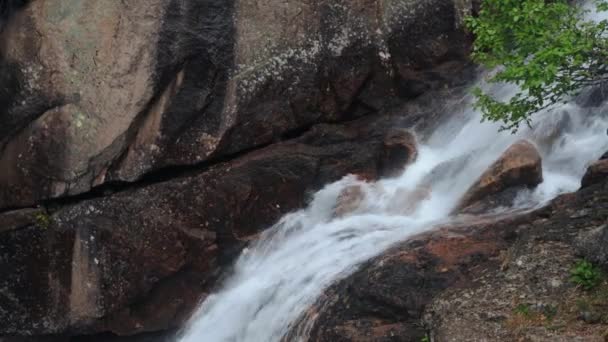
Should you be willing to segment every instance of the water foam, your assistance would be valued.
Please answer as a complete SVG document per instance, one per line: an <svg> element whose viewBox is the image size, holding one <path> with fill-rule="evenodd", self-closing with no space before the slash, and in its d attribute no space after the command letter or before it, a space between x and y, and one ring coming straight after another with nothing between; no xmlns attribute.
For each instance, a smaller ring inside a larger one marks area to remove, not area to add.
<svg viewBox="0 0 608 342"><path fill-rule="evenodd" d="M490 165L512 144L521 139L527 139L536 144L542 156L544 182L534 190L519 193L513 209L531 208L542 205L560 194L577 190L587 166L607 150L608 105L592 108L583 108L573 102L536 115L532 127L523 127L515 134L499 131L499 124L480 122L481 115L470 107L442 124L431 136L419 145L419 158L398 177L367 184L352 175L327 186L315 194L307 208L287 215L262 235L259 240L242 253L235 265L233 272L219 292L211 295L204 301L181 338L182 342L210 341L215 342L279 341L306 309L310 307L329 285L353 272L361 263L381 253L394 244L420 232L431 229L438 223L450 220L450 213L467 190ZM354 211L340 217L334 216L334 208L341 193L349 187L358 187L365 196ZM459 159L463 161L449 166L443 177L433 177L431 172L442 162ZM506 84L492 89L498 97L507 98L517 90ZM431 184L425 196L414 196L422 183Z"/></svg>

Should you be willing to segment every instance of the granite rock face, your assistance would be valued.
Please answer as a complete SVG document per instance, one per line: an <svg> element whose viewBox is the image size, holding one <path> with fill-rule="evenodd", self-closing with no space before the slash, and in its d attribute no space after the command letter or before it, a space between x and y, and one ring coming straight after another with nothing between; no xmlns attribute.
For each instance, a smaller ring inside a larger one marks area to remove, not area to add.
<svg viewBox="0 0 608 342"><path fill-rule="evenodd" d="M181 326L200 299L204 298L244 245L286 213L303 206L311 192L350 173L373 179L399 172L416 157L415 139L406 129L432 126L440 113L437 98L446 98L472 79L468 61L469 37L462 30L462 17L473 9L470 0L407 0L301 1L247 0L140 0L118 1L72 0L0 0L0 245L0 337L67 340L82 336L128 335L169 330Z"/></svg>
<svg viewBox="0 0 608 342"><path fill-rule="evenodd" d="M151 171L174 165L190 165L225 157L275 142L317 123L350 120L376 111L393 100L413 98L431 89L444 86L462 67L468 49L467 38L459 27L462 14L472 7L466 1L412 0L300 1L277 3L271 0L148 1L140 0L121 2L39 0L27 2L3 2L12 9L0 34L0 120L4 123L0 129L0 208L30 206L42 200L85 193L93 187L116 181L135 181Z"/></svg>
<svg viewBox="0 0 608 342"><path fill-rule="evenodd" d="M0 215L3 222L17 222L0 235L0 287L4 299L0 313L0 331L11 334L32 335L56 334L65 332L90 333L109 331L122 335L177 327L184 320L221 271L221 266L229 263L241 246L288 212L303 206L309 192L348 173L378 175L386 146L384 142L390 121L386 116L372 119L361 119L345 125L319 125L297 139L264 148L237 159L216 165L202 172L61 207L53 213L10 212Z"/></svg>

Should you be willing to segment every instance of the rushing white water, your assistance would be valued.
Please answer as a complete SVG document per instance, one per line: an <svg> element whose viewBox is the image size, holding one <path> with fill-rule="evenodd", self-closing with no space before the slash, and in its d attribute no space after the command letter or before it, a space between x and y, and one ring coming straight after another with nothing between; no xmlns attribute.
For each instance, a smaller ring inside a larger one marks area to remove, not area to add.
<svg viewBox="0 0 608 342"><path fill-rule="evenodd" d="M273 227L266 231L260 239L240 256L232 274L219 292L208 297L192 320L191 325L181 340L185 342L215 341L279 341L298 318L330 284L352 272L360 264L412 235L431 228L438 223L449 219L449 215L462 196L488 166L492 164L512 143L524 138L536 143L542 155L544 182L533 191L521 191L516 206L530 207L542 204L560 194L577 190L586 167L608 149L608 119L604 114L608 107L583 109L572 102L548 113L537 114L532 128L522 127L518 133L498 132L499 125L480 122L480 114L469 109L440 126L429 139L420 145L418 159L397 178L382 180L373 184L362 182L351 176L329 185L316 194L307 208L285 216ZM334 217L333 210L339 195L345 188L359 185L365 194L364 199L355 210L341 217ZM439 163L468 156L465 163L454 163L449 176L432 179L429 196L409 196ZM497 88L501 96L507 97L515 90L507 85ZM412 206L412 201L418 201L417 206Z"/></svg>
<svg viewBox="0 0 608 342"><path fill-rule="evenodd" d="M533 127L522 127L516 135L499 131L499 124L480 123L480 114L469 108L441 125L426 141L420 142L418 159L398 177L369 184L350 176L327 186L316 194L307 208L287 215L263 234L261 238L240 256L231 275L218 293L209 296L193 318L190 326L181 338L181 342L242 342L279 341L306 309L310 307L328 286L351 273L363 262L381 253L394 244L435 226L450 219L450 213L466 191L489 166L512 144L523 138L535 143L542 155L544 182L532 191L521 191L513 208L531 208L542 204L562 193L576 191L580 186L580 181L588 165L608 149L608 105L584 110L573 102L535 116ZM341 192L350 187L360 187L365 196L353 212L335 218L334 208ZM439 176L430 172L439 164L451 160L464 160L464 163L453 163ZM500 86L493 90L497 96L506 99L516 90L510 86ZM420 196L420 183L430 184L430 192ZM303 341L307 336L299 336Z"/></svg>

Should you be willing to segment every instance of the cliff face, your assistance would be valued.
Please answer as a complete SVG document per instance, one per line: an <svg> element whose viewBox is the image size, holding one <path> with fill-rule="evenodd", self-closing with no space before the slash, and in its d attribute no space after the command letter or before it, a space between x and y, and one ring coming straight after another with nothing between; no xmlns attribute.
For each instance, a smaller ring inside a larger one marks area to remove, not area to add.
<svg viewBox="0 0 608 342"><path fill-rule="evenodd" d="M303 205L308 193L351 172L375 179L398 161L384 160L392 127L430 126L438 116L441 102L471 78L467 65L468 41L460 26L462 15L471 10L468 1L424 0L277 1L269 0L135 0L131 1L58 0L8 1L0 2L0 268L0 335L68 335L108 333L127 335L178 327L241 247L283 214Z"/></svg>
<svg viewBox="0 0 608 342"><path fill-rule="evenodd" d="M139 1L103 3L95 1L46 1L33 1L12 14L2 31L0 65L3 76L1 87L2 118L0 163L6 168L0 177L0 207L25 207L49 199L85 193L94 187L114 182L132 182L153 171L176 165L189 165L216 160L290 137L318 122L339 122L353 119L377 110L392 98L411 98L443 83L458 66L448 62L462 59L466 52L465 36L457 30L459 7L449 1L323 1L277 4L272 1Z"/></svg>

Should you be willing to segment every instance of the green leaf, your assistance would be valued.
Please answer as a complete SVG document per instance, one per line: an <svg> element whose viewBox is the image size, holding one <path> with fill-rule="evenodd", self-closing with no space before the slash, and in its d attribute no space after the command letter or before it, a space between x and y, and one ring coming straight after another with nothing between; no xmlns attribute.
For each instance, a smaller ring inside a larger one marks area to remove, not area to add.
<svg viewBox="0 0 608 342"><path fill-rule="evenodd" d="M528 123L532 114L559 103L583 87L602 81L606 75L608 68L604 67L604 61L608 60L608 21L597 23L581 21L583 10L579 7L570 6L566 0L483 0L478 17L468 17L465 21L467 28L476 36L472 56L475 61L489 68L502 67L489 82L491 83L506 82L518 85L521 90L508 100L496 99L478 89L474 91L477 100L476 107L482 111L485 120L502 121L505 129L515 130L523 122ZM596 0L597 10L608 10L608 0Z"/></svg>

